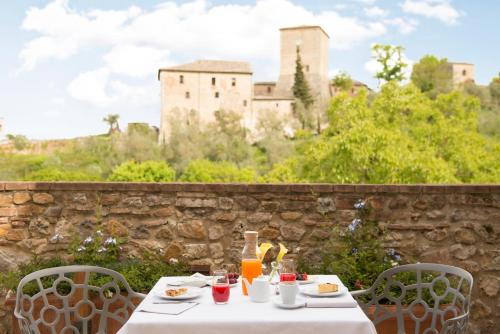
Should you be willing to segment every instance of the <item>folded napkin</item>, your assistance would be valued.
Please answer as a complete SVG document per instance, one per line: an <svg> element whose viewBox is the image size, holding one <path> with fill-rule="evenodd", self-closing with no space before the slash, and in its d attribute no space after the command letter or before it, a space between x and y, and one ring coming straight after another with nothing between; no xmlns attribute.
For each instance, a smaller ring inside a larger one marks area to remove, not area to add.
<svg viewBox="0 0 500 334"><path fill-rule="evenodd" d="M184 286L203 287L207 285L207 282L210 278L200 273L195 273L189 277L185 277L180 279L179 280L170 282L169 285L176 286Z"/></svg>
<svg viewBox="0 0 500 334"><path fill-rule="evenodd" d="M153 313L174 315L178 315L194 307L200 303L194 302L178 302L174 301L156 302L150 301L150 302L136 310L140 312Z"/></svg>
<svg viewBox="0 0 500 334"><path fill-rule="evenodd" d="M358 305L352 296L348 293L337 297L326 297L310 298L306 298L306 307L311 308L353 308Z"/></svg>

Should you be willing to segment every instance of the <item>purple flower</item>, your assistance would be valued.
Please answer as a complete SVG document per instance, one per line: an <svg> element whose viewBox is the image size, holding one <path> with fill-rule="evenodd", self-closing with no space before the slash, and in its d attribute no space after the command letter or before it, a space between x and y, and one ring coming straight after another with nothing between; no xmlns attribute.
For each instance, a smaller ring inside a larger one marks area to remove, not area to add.
<svg viewBox="0 0 500 334"><path fill-rule="evenodd" d="M365 201L360 199L361 200L359 200L354 204L354 208L357 210L361 210L365 208L366 207L366 203Z"/></svg>
<svg viewBox="0 0 500 334"><path fill-rule="evenodd" d="M50 238L50 242L53 243L59 243L62 239L63 241L63 236L61 234L57 233L55 235Z"/></svg>
<svg viewBox="0 0 500 334"><path fill-rule="evenodd" d="M354 247L354 248L351 249L351 254L355 254L358 253L358 249Z"/></svg>
<svg viewBox="0 0 500 334"><path fill-rule="evenodd" d="M107 251L107 249L105 247L101 246L97 251L97 253L103 253Z"/></svg>
<svg viewBox="0 0 500 334"><path fill-rule="evenodd" d="M104 246L107 247L111 245L116 245L117 243L116 239L112 237L107 238L104 242Z"/></svg>
<svg viewBox="0 0 500 334"><path fill-rule="evenodd" d="M387 254L392 257L395 256L396 253L394 249L391 248L387 250Z"/></svg>
<svg viewBox="0 0 500 334"><path fill-rule="evenodd" d="M354 232L357 228L362 222L362 220L358 218L354 219L351 223L350 225L349 223L348 229L350 232Z"/></svg>
<svg viewBox="0 0 500 334"><path fill-rule="evenodd" d="M85 251L86 249L86 247L84 246L80 246L77 248L77 252L81 252L80 253Z"/></svg>
<svg viewBox="0 0 500 334"><path fill-rule="evenodd" d="M91 244L92 242L93 244L94 239L90 236L86 238L83 242L84 245L87 246Z"/></svg>
<svg viewBox="0 0 500 334"><path fill-rule="evenodd" d="M401 256L397 254L395 254L394 257L395 260L399 262L402 260Z"/></svg>

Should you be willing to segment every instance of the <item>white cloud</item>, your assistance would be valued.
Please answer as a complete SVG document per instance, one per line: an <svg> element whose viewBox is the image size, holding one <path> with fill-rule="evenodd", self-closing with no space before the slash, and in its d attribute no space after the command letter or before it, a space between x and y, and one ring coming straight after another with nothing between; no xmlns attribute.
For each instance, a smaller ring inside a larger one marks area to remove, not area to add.
<svg viewBox="0 0 500 334"><path fill-rule="evenodd" d="M379 7L375 6L373 7L364 8L364 11L367 16L372 17L383 17L388 15L387 11Z"/></svg>
<svg viewBox="0 0 500 334"><path fill-rule="evenodd" d="M419 23L418 21L413 19L394 18L392 19L388 19L384 20L384 23L388 25L392 25L398 27L400 32L403 34L408 34L414 31L418 25Z"/></svg>
<svg viewBox="0 0 500 334"><path fill-rule="evenodd" d="M75 99L86 102L99 107L107 107L113 102L113 98L108 95L106 91L109 78L110 72L107 68L99 68L99 69L82 73L77 76L69 85L67 89L70 96Z"/></svg>
<svg viewBox="0 0 500 334"><path fill-rule="evenodd" d="M371 59L365 63L365 68L370 74L374 75L378 72L382 70L382 65L373 58L377 55L372 51L372 59ZM408 65L404 69L404 74L405 78L404 82L408 81L410 77L412 70L412 69L414 62L406 56L403 51L401 56L401 60ZM395 64L397 60L397 55L393 55L395 56L393 57L389 60L388 65L391 66L395 65Z"/></svg>
<svg viewBox="0 0 500 334"><path fill-rule="evenodd" d="M70 84L67 90L71 97L103 108L119 102L119 98L131 97L132 92L126 90L127 86L141 91L140 86L130 86L130 79L147 78L153 83L157 68L170 65L179 60L191 61L200 58L238 60L248 61L255 64L271 64L278 69L279 53L279 27L309 24L320 25L331 35L330 47L336 49L348 49L386 34L389 27L398 25L379 19L363 19L338 13L332 10L315 13L295 4L290 0L262 0L250 5L210 5L208 0L194 0L186 3L166 2L148 10L133 6L123 10L103 10L77 11L70 7L68 0L56 0L43 7L29 9L21 27L37 36L26 43L20 53L21 64L20 71L29 71L50 60L65 60L80 54L86 50L102 51L100 64L96 64L96 68L80 74ZM149 98L148 94L136 94L132 99ZM362 0L364 4L372 5L374 0Z"/></svg>
<svg viewBox="0 0 500 334"><path fill-rule="evenodd" d="M450 0L405 0L401 6L404 12L417 15L421 15L430 18L434 18L439 20L449 25L457 24L459 18L465 14L463 12L459 11L452 6Z"/></svg>
<svg viewBox="0 0 500 334"><path fill-rule="evenodd" d="M103 56L104 61L110 70L114 73L137 77L148 76L153 77L155 72L162 66L169 66L174 63L168 59L169 51L146 46L126 45L118 45L113 47L110 51Z"/></svg>

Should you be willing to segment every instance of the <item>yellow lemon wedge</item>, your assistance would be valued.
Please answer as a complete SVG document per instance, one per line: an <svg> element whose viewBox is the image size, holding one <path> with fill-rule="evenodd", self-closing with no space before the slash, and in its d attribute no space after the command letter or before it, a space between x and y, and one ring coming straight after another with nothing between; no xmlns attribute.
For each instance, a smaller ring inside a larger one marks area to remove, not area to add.
<svg viewBox="0 0 500 334"><path fill-rule="evenodd" d="M280 250L278 255L277 258L277 262L281 262L283 258L286 254L288 251L288 250L284 245L280 243L279 246L280 246Z"/></svg>
<svg viewBox="0 0 500 334"><path fill-rule="evenodd" d="M273 245L269 243L262 243L259 247L259 254L258 254L260 261L263 261L264 258L269 249L273 247Z"/></svg>

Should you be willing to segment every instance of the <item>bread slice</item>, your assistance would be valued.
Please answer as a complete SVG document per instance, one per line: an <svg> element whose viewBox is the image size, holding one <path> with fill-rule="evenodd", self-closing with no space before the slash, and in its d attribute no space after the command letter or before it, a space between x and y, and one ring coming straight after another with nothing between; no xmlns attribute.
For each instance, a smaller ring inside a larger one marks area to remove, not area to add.
<svg viewBox="0 0 500 334"><path fill-rule="evenodd" d="M176 289L167 289L165 292L167 296L172 297L176 297L187 293L188 291L188 289L186 288L180 288Z"/></svg>
<svg viewBox="0 0 500 334"><path fill-rule="evenodd" d="M338 292L338 288L339 288L338 284L332 283L321 283L323 284L318 284L318 292L321 293L327 293Z"/></svg>

